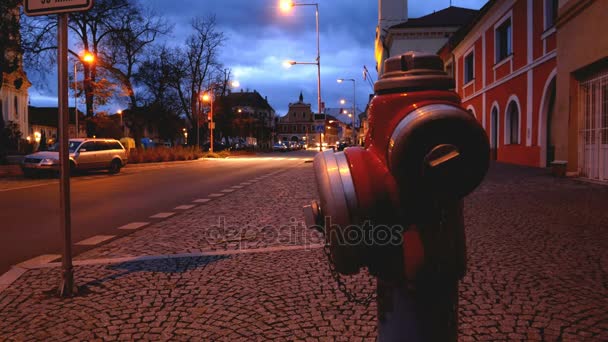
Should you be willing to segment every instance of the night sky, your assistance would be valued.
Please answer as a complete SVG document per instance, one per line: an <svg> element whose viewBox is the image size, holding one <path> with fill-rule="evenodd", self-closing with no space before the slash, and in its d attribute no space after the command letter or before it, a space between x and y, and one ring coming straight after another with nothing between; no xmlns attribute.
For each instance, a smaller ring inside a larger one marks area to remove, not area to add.
<svg viewBox="0 0 608 342"><path fill-rule="evenodd" d="M189 23L192 17L215 15L219 28L228 38L221 52L222 60L225 66L231 69L244 90L256 90L268 99L279 115L286 114L289 102L296 102L301 90L305 100L316 111L316 65L296 65L286 70L282 64L286 59L312 63L316 56L315 6L298 6L289 15L279 11L278 0L149 0L143 2L153 10L166 16L175 26L170 36L162 38L170 44L178 44L184 41L189 32ZM372 92L371 87L362 79L362 71L365 64L376 81L374 54L374 40L378 14L378 0L318 0L320 19L322 97L327 107L340 107L339 99L344 98L350 102L352 98L352 83L337 84L336 78L354 78L357 82L357 108L364 109L368 94ZM409 18L422 16L449 6L449 0L409 1ZM30 89L31 103L35 106L56 106L56 93L48 89ZM452 0L454 6L478 9L487 1L481 0ZM109 111L125 107L127 101L113 103L107 107Z"/></svg>

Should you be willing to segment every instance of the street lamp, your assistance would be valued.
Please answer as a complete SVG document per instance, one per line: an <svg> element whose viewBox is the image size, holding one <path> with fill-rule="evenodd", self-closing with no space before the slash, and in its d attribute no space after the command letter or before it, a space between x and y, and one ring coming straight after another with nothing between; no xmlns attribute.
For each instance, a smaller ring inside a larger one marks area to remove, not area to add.
<svg viewBox="0 0 608 342"><path fill-rule="evenodd" d="M341 84L345 81L352 81L353 83L353 102L352 121L352 143L355 144L356 140L355 122L356 110L356 83L355 79L347 79L341 78L336 81ZM343 99L341 102L341 104L343 100L345 104L345 102Z"/></svg>
<svg viewBox="0 0 608 342"><path fill-rule="evenodd" d="M317 53L316 62L309 63L302 62L289 61L283 64L289 67L289 66L297 64L311 64L317 66L317 80L318 96L317 100L318 108L318 113L321 114L321 108L322 104L321 97L321 74L320 67L321 63L320 54L320 42L319 19L319 10L318 3L296 3L291 0L281 0L279 6L281 10L286 13L290 11L297 6L314 6L315 8L316 27L317 43ZM322 134L320 133L321 140L320 143L320 151L322 151Z"/></svg>
<svg viewBox="0 0 608 342"><path fill-rule="evenodd" d="M209 102L210 104L209 126L210 134L210 152L213 153L214 139L213 131L215 128L215 122L213 121L214 113L214 108L213 104L215 96L215 90L219 85L216 83L211 83L208 88L207 92L200 95L200 99L204 102ZM235 88L240 86L240 81L231 81L231 87ZM198 143L198 127L197 128L197 145ZM198 126L198 120L196 125Z"/></svg>
<svg viewBox="0 0 608 342"><path fill-rule="evenodd" d="M80 62L84 66L83 62L92 65L95 61L95 56L88 51L84 51L82 58L80 57L74 61L74 98L75 118L76 134L76 138L80 137L79 136L79 123L78 110L77 101L78 97L77 88L77 62ZM84 75L84 68L83 73ZM83 88L84 90L84 85Z"/></svg>
<svg viewBox="0 0 608 342"><path fill-rule="evenodd" d="M124 132L123 115L123 111L120 109L116 112L119 116L120 114L120 119L121 135L125 136Z"/></svg>

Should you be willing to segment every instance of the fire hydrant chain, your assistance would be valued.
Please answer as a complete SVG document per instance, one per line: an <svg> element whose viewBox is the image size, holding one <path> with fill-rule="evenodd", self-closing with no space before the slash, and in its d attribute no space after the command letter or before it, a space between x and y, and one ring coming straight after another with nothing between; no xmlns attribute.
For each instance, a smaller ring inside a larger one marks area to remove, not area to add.
<svg viewBox="0 0 608 342"><path fill-rule="evenodd" d="M340 291L346 296L348 301L361 305L368 307L372 301L376 298L374 290L370 291L367 295L363 297L359 297L355 294L350 291L346 286L340 275L336 270L332 259L328 244L325 244L324 249L323 249L328 259L329 270L337 284Z"/></svg>

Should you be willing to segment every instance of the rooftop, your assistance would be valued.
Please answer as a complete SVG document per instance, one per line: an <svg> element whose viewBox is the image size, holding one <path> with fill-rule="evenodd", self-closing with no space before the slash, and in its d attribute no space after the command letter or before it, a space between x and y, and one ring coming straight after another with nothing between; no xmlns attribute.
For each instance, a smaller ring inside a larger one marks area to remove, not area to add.
<svg viewBox="0 0 608 342"><path fill-rule="evenodd" d="M441 27L463 26L467 24L477 15L478 11L476 10L452 6L449 7L418 18L412 18L405 22L392 26L391 29L410 28Z"/></svg>

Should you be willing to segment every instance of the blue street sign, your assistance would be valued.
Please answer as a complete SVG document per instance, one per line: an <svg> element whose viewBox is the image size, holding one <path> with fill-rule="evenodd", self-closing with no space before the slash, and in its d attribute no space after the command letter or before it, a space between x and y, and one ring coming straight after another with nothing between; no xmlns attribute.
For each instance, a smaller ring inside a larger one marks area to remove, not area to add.
<svg viewBox="0 0 608 342"><path fill-rule="evenodd" d="M316 133L324 133L325 129L325 125L323 124L324 125L319 125L315 126L315 129Z"/></svg>

